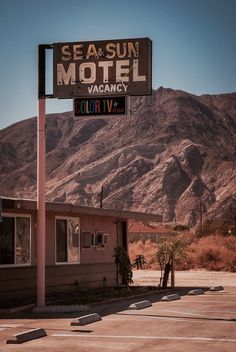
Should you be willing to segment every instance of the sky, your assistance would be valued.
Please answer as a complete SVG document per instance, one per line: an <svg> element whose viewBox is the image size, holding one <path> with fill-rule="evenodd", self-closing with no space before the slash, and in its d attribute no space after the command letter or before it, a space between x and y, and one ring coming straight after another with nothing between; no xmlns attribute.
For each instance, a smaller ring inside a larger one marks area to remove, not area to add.
<svg viewBox="0 0 236 352"><path fill-rule="evenodd" d="M0 0L0 130L14 123L37 115L38 79L38 45L65 42L76 42L117 39L149 37L152 41L152 88L156 89L161 86L170 88L183 90L197 95L236 92L236 0L99 0ZM51 113L68 111L73 109L72 99L46 99L46 112ZM47 76L48 88L50 90L52 78L49 72ZM48 61L48 73L52 64Z"/></svg>

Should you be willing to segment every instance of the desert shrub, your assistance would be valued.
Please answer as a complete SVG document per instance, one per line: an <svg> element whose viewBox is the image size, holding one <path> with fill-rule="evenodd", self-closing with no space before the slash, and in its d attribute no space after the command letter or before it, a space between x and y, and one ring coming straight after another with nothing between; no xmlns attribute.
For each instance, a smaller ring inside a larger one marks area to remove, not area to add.
<svg viewBox="0 0 236 352"><path fill-rule="evenodd" d="M176 270L202 269L220 271L227 271L236 272L236 237L232 235L230 236L211 235L199 238L189 233L183 233L182 237L187 245L188 252L184 260L176 263L175 266ZM129 252L131 261L135 260L136 255L143 254L146 260L146 264L142 267L145 269L161 270L155 259L155 255L157 251L158 245L157 243L147 239L145 242L140 241L132 243L129 248Z"/></svg>
<svg viewBox="0 0 236 352"><path fill-rule="evenodd" d="M201 238L198 242L193 243L190 247L190 252L187 259L189 268L203 268L209 270L222 271L236 271L236 238L233 236L224 237L219 235L211 235L206 237Z"/></svg>
<svg viewBox="0 0 236 352"><path fill-rule="evenodd" d="M207 268L209 270L213 270L217 268L218 270L220 259L220 252L219 250L214 248L215 249L209 248L205 248L205 250L204 248L198 257L197 264L198 268L199 267Z"/></svg>
<svg viewBox="0 0 236 352"><path fill-rule="evenodd" d="M146 263L146 260L144 256L145 255L140 254L136 255L136 256L132 264L133 269L134 268L137 268L137 270L139 269L143 269L143 267Z"/></svg>
<svg viewBox="0 0 236 352"><path fill-rule="evenodd" d="M236 252L236 237L232 235L226 238L224 238L224 243L223 243L226 248L234 252L235 254Z"/></svg>

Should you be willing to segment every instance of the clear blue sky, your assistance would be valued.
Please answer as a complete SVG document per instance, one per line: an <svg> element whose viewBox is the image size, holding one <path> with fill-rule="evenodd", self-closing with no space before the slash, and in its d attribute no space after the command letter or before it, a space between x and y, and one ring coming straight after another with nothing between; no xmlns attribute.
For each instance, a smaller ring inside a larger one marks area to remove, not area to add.
<svg viewBox="0 0 236 352"><path fill-rule="evenodd" d="M153 89L161 86L184 90L198 95L223 93L236 91L236 0L99 0L0 0L0 43L1 47L0 56L0 129L20 120L37 115L37 44L60 42L149 37L153 42ZM47 113L72 110L72 100L60 100L54 99L47 102Z"/></svg>

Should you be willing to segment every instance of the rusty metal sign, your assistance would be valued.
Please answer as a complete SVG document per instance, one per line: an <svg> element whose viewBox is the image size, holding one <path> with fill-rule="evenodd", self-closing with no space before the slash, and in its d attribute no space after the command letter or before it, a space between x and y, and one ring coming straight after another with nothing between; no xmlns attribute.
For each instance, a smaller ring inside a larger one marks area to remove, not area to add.
<svg viewBox="0 0 236 352"><path fill-rule="evenodd" d="M132 95L150 95L152 92L152 41L148 38L138 38L136 39L108 40L104 41L57 43L53 43L53 96L59 98L88 97Z"/></svg>

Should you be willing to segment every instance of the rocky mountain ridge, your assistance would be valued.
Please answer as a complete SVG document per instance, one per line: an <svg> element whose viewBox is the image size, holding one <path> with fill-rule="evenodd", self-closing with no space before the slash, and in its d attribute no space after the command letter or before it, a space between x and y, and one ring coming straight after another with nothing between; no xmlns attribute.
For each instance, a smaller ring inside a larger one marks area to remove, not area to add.
<svg viewBox="0 0 236 352"><path fill-rule="evenodd" d="M160 87L151 96L130 98L130 116L112 116L75 118L72 112L46 115L46 152L47 200L76 203L83 205L99 206L101 189L103 185L103 207L121 208L162 214L166 222L181 222L194 227L203 218L221 217L230 219L235 215L236 203L236 93L226 94L197 96L178 90L167 89ZM0 195L5 196L36 198L36 171L37 137L36 117L20 122L0 131Z"/></svg>

